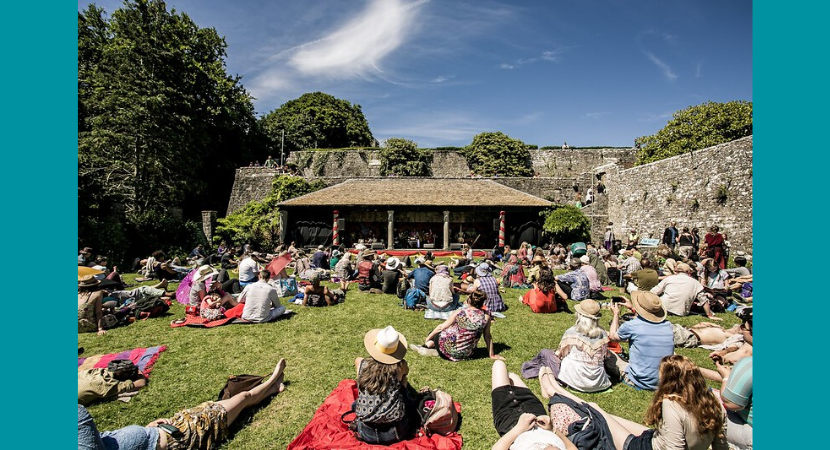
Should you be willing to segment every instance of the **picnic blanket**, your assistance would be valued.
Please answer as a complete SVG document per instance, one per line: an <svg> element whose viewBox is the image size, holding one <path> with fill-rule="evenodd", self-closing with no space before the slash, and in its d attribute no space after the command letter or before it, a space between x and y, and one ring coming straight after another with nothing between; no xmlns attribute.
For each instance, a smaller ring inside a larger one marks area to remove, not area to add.
<svg viewBox="0 0 830 450"><path fill-rule="evenodd" d="M351 450L357 449L368 450L377 450L389 448L403 450L459 450L462 446L462 436L457 433L451 433L448 437L435 434L429 437L421 436L387 446L370 445L360 441L354 437L353 433L341 419L342 415L351 410L351 406L357 396L356 380L346 379L341 381L318 409L309 423L297 437L288 445L287 450L321 450L328 449Z"/></svg>
<svg viewBox="0 0 830 450"><path fill-rule="evenodd" d="M84 357L78 357L78 372L94 368L106 368L110 361L118 359L128 359L134 363L145 377L149 377L151 371L161 352L166 350L167 346L158 346L147 348L138 348L117 353Z"/></svg>
<svg viewBox="0 0 830 450"><path fill-rule="evenodd" d="M223 317L217 320L209 321L200 316L188 315L181 319L171 322L171 327L175 328L187 326L198 328L211 328L228 324L250 324L255 323L243 319L240 317ZM291 310L287 310L275 320L282 320L295 312Z"/></svg>

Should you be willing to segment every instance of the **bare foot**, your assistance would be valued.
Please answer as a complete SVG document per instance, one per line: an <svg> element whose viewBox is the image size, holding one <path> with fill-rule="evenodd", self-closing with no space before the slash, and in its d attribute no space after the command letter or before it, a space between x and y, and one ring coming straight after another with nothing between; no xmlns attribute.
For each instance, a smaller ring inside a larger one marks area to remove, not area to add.
<svg viewBox="0 0 830 450"><path fill-rule="evenodd" d="M706 317L710 320L718 321L722 321L724 319L714 316L708 316L710 317Z"/></svg>

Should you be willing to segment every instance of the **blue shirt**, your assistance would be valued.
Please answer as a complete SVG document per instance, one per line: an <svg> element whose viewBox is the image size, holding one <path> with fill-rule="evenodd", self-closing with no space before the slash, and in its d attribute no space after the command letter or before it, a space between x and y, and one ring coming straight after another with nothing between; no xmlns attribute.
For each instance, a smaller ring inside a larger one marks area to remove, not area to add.
<svg viewBox="0 0 830 450"><path fill-rule="evenodd" d="M559 276L558 279L571 285L571 289L570 299L579 301L589 298L590 293L590 282L585 272L578 270L573 271Z"/></svg>
<svg viewBox="0 0 830 450"><path fill-rule="evenodd" d="M429 283L430 279L434 276L434 272L427 268L423 267L419 267L411 272L407 278L414 280L414 287L424 292L424 293L428 293L429 289Z"/></svg>
<svg viewBox="0 0 830 450"><path fill-rule="evenodd" d="M629 342L629 364L625 370L631 382L637 387L648 390L656 390L659 378L659 369L661 358L674 354L674 344L672 326L670 322L665 320L659 323L649 322L638 316L633 319L622 324L619 328L617 333L620 339Z"/></svg>
<svg viewBox="0 0 830 450"><path fill-rule="evenodd" d="M742 359L735 363L729 376L726 385L721 393L723 398L745 409L736 412L752 427L752 387L753 383L752 370L752 356L742 358Z"/></svg>

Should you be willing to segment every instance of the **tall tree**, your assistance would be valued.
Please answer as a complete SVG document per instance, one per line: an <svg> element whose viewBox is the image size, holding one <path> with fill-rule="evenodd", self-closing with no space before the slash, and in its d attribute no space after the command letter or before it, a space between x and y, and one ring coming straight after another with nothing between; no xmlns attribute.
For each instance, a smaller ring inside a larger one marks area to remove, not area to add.
<svg viewBox="0 0 830 450"><path fill-rule="evenodd" d="M380 151L380 156L384 164L381 166L381 175L395 174L401 176L431 176L431 171L430 164L432 160L432 152L428 149L418 149L417 144L413 141L401 138L388 138Z"/></svg>
<svg viewBox="0 0 830 450"><path fill-rule="evenodd" d="M92 5L78 14L78 99L79 215L82 221L89 217L117 217L122 221L166 210L172 206L183 206L186 210L219 209L226 206L235 167L250 160L259 132L251 97L242 86L239 77L227 75L225 66L226 44L213 28L200 28L185 14L169 10L163 0L128 0L107 19L103 10ZM81 235L89 231L80 224Z"/></svg>
<svg viewBox="0 0 830 450"><path fill-rule="evenodd" d="M520 140L511 138L503 133L499 132L484 132L475 136L471 144L464 149L463 153L473 171L477 174L485 176L529 176L533 174L530 159L530 154L525 144Z"/></svg>
<svg viewBox="0 0 830 450"><path fill-rule="evenodd" d="M540 216L544 217L543 229L553 237L554 242L566 244L580 241L584 241L590 238L590 221L578 207L568 204L556 205L540 213Z"/></svg>
<svg viewBox="0 0 830 450"><path fill-rule="evenodd" d="M752 135L752 102L742 101L733 101L725 103L708 102L675 112L671 121L654 135L635 138L635 144L639 146L636 163L639 165L648 163Z"/></svg>
<svg viewBox="0 0 830 450"><path fill-rule="evenodd" d="M305 93L298 98L287 102L265 116L261 120L263 130L271 141L272 147L279 150L283 131L286 155L292 151L313 148L341 148L373 145L374 139L360 106L321 92Z"/></svg>

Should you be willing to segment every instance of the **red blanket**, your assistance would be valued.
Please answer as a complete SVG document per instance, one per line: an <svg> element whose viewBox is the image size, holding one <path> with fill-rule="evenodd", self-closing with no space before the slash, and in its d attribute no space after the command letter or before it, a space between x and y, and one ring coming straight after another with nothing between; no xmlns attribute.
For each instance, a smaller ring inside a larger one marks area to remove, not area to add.
<svg viewBox="0 0 830 450"><path fill-rule="evenodd" d="M357 396L356 380L347 379L341 381L318 409L310 422L286 449L289 450L323 450L327 449L350 450L358 449L367 450L395 449L404 450L459 450L462 446L462 436L457 433L452 433L448 436L434 435L428 437L422 436L388 446L377 446L364 443L356 439L345 423L341 420L341 416L351 409L351 405Z"/></svg>
<svg viewBox="0 0 830 450"><path fill-rule="evenodd" d="M186 315L183 322L180 322L180 319L171 323L171 327L180 327L187 326L191 327L210 328L227 324L235 319L234 317L224 317L213 321L209 321L200 316Z"/></svg>

